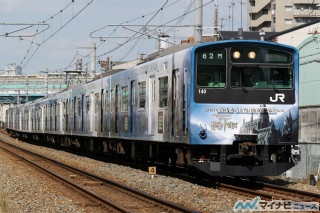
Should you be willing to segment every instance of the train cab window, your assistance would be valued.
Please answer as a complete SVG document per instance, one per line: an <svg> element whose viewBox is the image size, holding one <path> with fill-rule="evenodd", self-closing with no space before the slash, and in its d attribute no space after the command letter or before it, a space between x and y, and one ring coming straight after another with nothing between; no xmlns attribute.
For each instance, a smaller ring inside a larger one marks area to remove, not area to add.
<svg viewBox="0 0 320 213"><path fill-rule="evenodd" d="M143 82L138 83L139 89L138 87L139 91L139 109L145 109L146 95L146 83L145 81Z"/></svg>
<svg viewBox="0 0 320 213"><path fill-rule="evenodd" d="M161 77L163 78L159 78L159 107L162 108L167 107L168 103L167 104L168 98L168 77Z"/></svg>
<svg viewBox="0 0 320 213"><path fill-rule="evenodd" d="M124 86L126 87L122 87L122 112L127 112L128 110L128 86Z"/></svg>
<svg viewBox="0 0 320 213"><path fill-rule="evenodd" d="M223 67L224 68L209 69L204 67L204 68L198 70L202 70L197 73L197 86L200 87L207 87L220 88L224 88L226 84L226 79L225 68Z"/></svg>
<svg viewBox="0 0 320 213"><path fill-rule="evenodd" d="M197 68L196 81L197 87L216 88L224 88L226 85L226 53L225 49L215 49L211 50L208 50L202 51L197 54Z"/></svg>
<svg viewBox="0 0 320 213"><path fill-rule="evenodd" d="M231 88L248 87L265 89L269 88L273 88L288 89L293 88L293 70L290 68L277 68L267 67L263 68L255 67L233 67L231 70Z"/></svg>

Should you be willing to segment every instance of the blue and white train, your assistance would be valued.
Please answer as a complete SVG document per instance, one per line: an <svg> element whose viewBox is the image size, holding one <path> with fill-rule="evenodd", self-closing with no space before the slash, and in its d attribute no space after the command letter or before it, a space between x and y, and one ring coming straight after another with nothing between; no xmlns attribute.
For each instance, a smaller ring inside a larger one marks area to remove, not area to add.
<svg viewBox="0 0 320 213"><path fill-rule="evenodd" d="M199 170L213 176L269 176L281 174L295 165L292 154L298 142L298 98L299 78L298 71L299 61L298 50L292 47L271 42L247 40L229 40L199 44L171 53L160 52L161 57L151 58L129 69L109 71L99 79L91 82L74 86L62 92L10 108L7 112L7 131L18 138L47 142L61 146L78 148L85 151L102 152L135 160L147 160L175 165L181 165Z"/></svg>

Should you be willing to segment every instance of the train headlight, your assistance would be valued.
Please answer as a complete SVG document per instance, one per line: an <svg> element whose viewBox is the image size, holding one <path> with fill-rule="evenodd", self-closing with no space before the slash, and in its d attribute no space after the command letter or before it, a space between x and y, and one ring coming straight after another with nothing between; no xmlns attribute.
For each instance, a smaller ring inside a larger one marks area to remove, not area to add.
<svg viewBox="0 0 320 213"><path fill-rule="evenodd" d="M256 55L257 54L253 51L251 51L248 53L248 57L251 59L255 59Z"/></svg>
<svg viewBox="0 0 320 213"><path fill-rule="evenodd" d="M207 133L205 129L202 129L199 134L200 138L204 140L205 138L206 140L207 134Z"/></svg>
<svg viewBox="0 0 320 213"><path fill-rule="evenodd" d="M232 55L234 57L232 58L239 59L241 55L239 51L234 51Z"/></svg>

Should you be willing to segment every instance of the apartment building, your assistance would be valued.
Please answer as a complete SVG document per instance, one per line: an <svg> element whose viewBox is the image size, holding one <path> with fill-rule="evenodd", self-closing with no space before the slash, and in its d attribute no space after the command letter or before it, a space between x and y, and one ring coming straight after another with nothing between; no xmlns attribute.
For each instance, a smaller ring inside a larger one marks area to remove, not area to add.
<svg viewBox="0 0 320 213"><path fill-rule="evenodd" d="M263 30L266 32L279 32L290 28L295 27L301 24L305 24L316 20L320 18L320 0L247 0L248 22L248 31L258 31Z"/></svg>

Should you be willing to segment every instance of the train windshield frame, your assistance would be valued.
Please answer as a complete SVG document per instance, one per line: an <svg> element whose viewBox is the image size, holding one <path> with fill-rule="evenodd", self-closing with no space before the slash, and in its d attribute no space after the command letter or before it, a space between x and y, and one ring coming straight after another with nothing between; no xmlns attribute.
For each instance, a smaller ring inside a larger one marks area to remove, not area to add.
<svg viewBox="0 0 320 213"><path fill-rule="evenodd" d="M265 47L239 46L241 47L232 47L206 48L197 52L196 57L196 87L210 89L229 87L233 89L241 88L258 89L294 89L294 78L293 55L292 53Z"/></svg>

